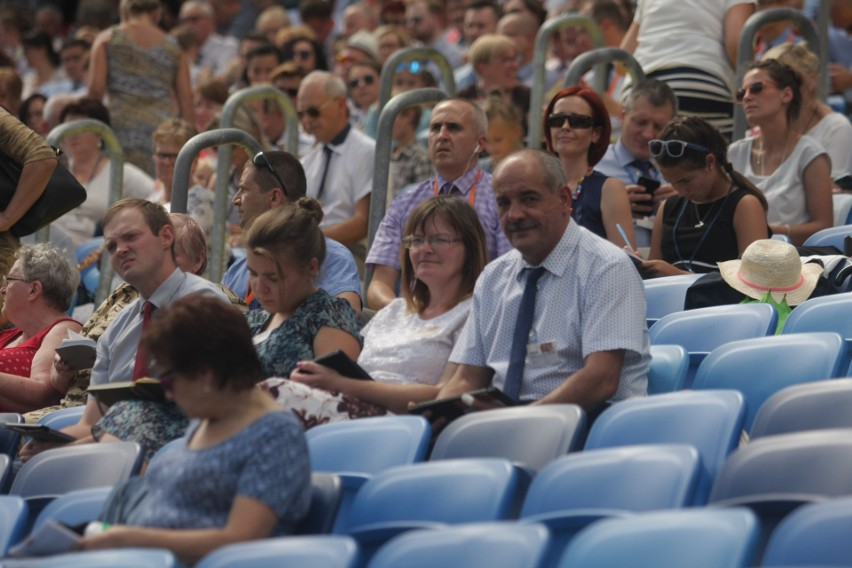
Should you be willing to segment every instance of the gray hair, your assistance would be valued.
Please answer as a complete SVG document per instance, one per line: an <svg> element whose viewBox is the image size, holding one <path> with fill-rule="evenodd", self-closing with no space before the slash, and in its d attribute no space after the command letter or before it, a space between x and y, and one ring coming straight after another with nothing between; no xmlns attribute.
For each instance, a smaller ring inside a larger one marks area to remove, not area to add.
<svg viewBox="0 0 852 568"><path fill-rule="evenodd" d="M678 111L678 102L675 94L668 84L662 81L655 79L645 79L634 86L630 91L623 105L625 112L630 112L633 108L637 100L641 97L646 97L651 105L656 108L671 105L675 116Z"/></svg>
<svg viewBox="0 0 852 568"><path fill-rule="evenodd" d="M508 163L517 160L525 161L535 159L538 163L538 170L541 171L543 181L547 189L554 194L567 185L567 177L561 163L557 157L539 149L523 149L513 153L499 164L494 174L495 180Z"/></svg>
<svg viewBox="0 0 852 568"><path fill-rule="evenodd" d="M475 133L477 137L483 136L486 134L488 127L488 121L487 116L483 108L471 100L458 97L451 97L443 100L436 104L435 108L441 105L452 103L461 103L467 106L471 111L474 121L473 127L476 131Z"/></svg>
<svg viewBox="0 0 852 568"><path fill-rule="evenodd" d="M23 278L28 282L38 281L42 283L45 299L50 306L60 311L67 311L70 307L80 281L80 274L76 267L66 257L62 252L46 243L32 245L23 245L15 252L15 257L20 263Z"/></svg>
<svg viewBox="0 0 852 568"><path fill-rule="evenodd" d="M200 8L204 11L205 15L212 18L215 14L213 8L207 0L187 0L181 5L180 12L184 12L187 8L192 7L196 7Z"/></svg>
<svg viewBox="0 0 852 568"><path fill-rule="evenodd" d="M314 70L303 78L302 84L317 82L323 86L325 94L330 98L346 97L347 93L346 85L342 79L330 72L321 70Z"/></svg>

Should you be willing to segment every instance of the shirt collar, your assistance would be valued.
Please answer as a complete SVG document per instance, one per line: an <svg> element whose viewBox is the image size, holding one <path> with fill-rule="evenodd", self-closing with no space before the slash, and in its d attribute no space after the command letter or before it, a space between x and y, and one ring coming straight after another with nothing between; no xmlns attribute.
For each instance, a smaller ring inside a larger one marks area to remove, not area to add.
<svg viewBox="0 0 852 568"><path fill-rule="evenodd" d="M173 272L153 293L150 298L143 299L152 303L157 309L168 305L184 280L186 279L186 275L181 269L176 268ZM140 308L141 311L141 303Z"/></svg>
<svg viewBox="0 0 852 568"><path fill-rule="evenodd" d="M469 170L459 178L455 180L449 180L444 178L439 174L435 173L439 188L443 188L444 184L451 183L464 195L468 194L476 181L479 170L478 166L475 166Z"/></svg>
<svg viewBox="0 0 852 568"><path fill-rule="evenodd" d="M539 266L545 267L546 271L551 273L558 277L563 276L567 271L570 260L576 256L579 244L580 230L578 226L573 220L570 220L562 236L555 246L544 260ZM535 267L521 258L520 266L516 278L520 279L524 269Z"/></svg>
<svg viewBox="0 0 852 568"><path fill-rule="evenodd" d="M326 145L331 146L337 146L342 145L345 141L351 129L351 124L347 122L346 126Z"/></svg>

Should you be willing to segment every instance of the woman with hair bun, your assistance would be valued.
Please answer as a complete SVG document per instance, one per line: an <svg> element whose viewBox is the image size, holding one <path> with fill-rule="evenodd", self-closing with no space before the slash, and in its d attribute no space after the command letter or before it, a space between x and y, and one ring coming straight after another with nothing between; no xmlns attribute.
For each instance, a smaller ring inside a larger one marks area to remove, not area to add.
<svg viewBox="0 0 852 568"><path fill-rule="evenodd" d="M767 202L762 193L742 175L735 171L726 158L726 142L720 132L706 121L696 117L677 117L662 130L659 138L649 143L650 151L662 175L671 183L677 194L662 202L654 224L649 260L643 263L643 276L650 277L718 271L717 262L737 259L752 242L770 237L766 219Z"/></svg>
<svg viewBox="0 0 852 568"><path fill-rule="evenodd" d="M317 286L316 281L326 253L325 239L318 225L322 218L322 207L314 198L301 197L293 205L268 211L253 220L246 235L248 268L251 288L263 309L249 312L248 320L266 377L287 377L300 360L311 359L339 349L355 360L361 351L360 326L357 315L348 302L331 296Z"/></svg>

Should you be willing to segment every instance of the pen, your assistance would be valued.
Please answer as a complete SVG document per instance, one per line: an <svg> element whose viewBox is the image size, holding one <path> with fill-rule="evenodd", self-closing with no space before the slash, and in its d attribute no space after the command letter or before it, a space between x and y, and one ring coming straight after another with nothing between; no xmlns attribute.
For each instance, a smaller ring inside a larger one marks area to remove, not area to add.
<svg viewBox="0 0 852 568"><path fill-rule="evenodd" d="M624 241L629 246L631 251L636 251L637 249L633 246L622 226L618 223L617 222L616 227Z"/></svg>

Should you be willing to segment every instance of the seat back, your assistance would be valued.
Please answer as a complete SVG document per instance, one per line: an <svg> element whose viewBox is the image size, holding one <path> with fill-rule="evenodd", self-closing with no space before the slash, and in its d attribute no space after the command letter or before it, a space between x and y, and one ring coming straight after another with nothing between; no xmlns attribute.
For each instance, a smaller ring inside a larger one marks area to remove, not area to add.
<svg viewBox="0 0 852 568"><path fill-rule="evenodd" d="M37 455L23 465L15 478L9 493L26 498L62 495L73 490L109 486L138 473L141 467L143 455L139 444L132 442L116 442L79 445L49 450Z"/></svg>
<svg viewBox="0 0 852 568"><path fill-rule="evenodd" d="M492 523L480 523L442 529L411 531L392 540L380 548L369 564L370 568L434 568L438 566L445 568L467 568L478 566L493 568L538 568L549 539L547 529L540 524Z"/></svg>
<svg viewBox="0 0 852 568"><path fill-rule="evenodd" d="M306 535L329 533L333 527L337 512L339 508L343 494L342 484L339 476L335 474L322 472L313 472L311 478L312 493L310 506L306 517L296 526L295 534Z"/></svg>
<svg viewBox="0 0 852 568"><path fill-rule="evenodd" d="M649 329L650 344L671 344L680 345L686 349L690 357L690 367L683 388L690 388L698 366L708 354L718 347L727 343L774 334L777 326L778 312L769 304L755 303L718 306L680 312L671 314L661 319Z"/></svg>
<svg viewBox="0 0 852 568"><path fill-rule="evenodd" d="M651 395L682 390L687 377L689 366L689 355L685 348L679 345L650 345L651 360L648 371L648 394Z"/></svg>
<svg viewBox="0 0 852 568"><path fill-rule="evenodd" d="M537 471L558 456L580 449L585 435L585 414L579 406L571 404L555 404L536 406L523 406L471 413L454 420L439 435L432 452L430 460L482 457L502 457Z"/></svg>
<svg viewBox="0 0 852 568"><path fill-rule="evenodd" d="M770 396L757 411L750 433L752 439L764 436L811 430L841 428L852 428L852 379L837 379L808 383L787 387Z"/></svg>
<svg viewBox="0 0 852 568"><path fill-rule="evenodd" d="M840 498L803 506L789 514L773 532L769 540L763 559L762 566L839 566L848 565L852 556L852 540L849 536L852 525L852 498Z"/></svg>
<svg viewBox="0 0 852 568"><path fill-rule="evenodd" d="M646 513L627 518L603 520L590 526L578 534L569 545L558 567L609 568L628 565L632 568L678 568L688 566L692 568L735 568L750 566L757 545L759 531L756 517L746 509L735 508L731 509L696 509Z"/></svg>
<svg viewBox="0 0 852 568"><path fill-rule="evenodd" d="M44 425L56 430L60 430L67 427L78 423L84 412L86 406L79 406L55 410L41 417L36 423Z"/></svg>
<svg viewBox="0 0 852 568"><path fill-rule="evenodd" d="M73 526L97 520L109 495L112 490L111 486L71 491L58 497L45 506L34 522L32 531L36 529L49 519L61 523L67 526Z"/></svg>
<svg viewBox="0 0 852 568"><path fill-rule="evenodd" d="M443 460L392 468L377 474L364 484L355 497L344 529L346 533L372 526L399 522L442 523L454 524L507 519L521 482L521 476L517 468L505 459L480 458L476 459Z"/></svg>
<svg viewBox="0 0 852 568"><path fill-rule="evenodd" d="M743 395L736 391L684 391L628 400L615 404L603 412L592 426L586 444L586 449L606 448L644 444L687 444L693 446L700 454L702 467L695 493L695 504L703 504L706 500L716 474L728 456L738 445L745 414L745 404Z"/></svg>
<svg viewBox="0 0 852 568"><path fill-rule="evenodd" d="M810 236L804 243L804 246L834 246L842 253L844 250L844 238L849 235L852 235L852 225L842 225L840 226L830 227L819 231Z"/></svg>
<svg viewBox="0 0 852 568"><path fill-rule="evenodd" d="M702 274L687 274L649 279L643 281L647 313L646 318L649 327L664 316L684 310L685 299L687 290Z"/></svg>
<svg viewBox="0 0 852 568"><path fill-rule="evenodd" d="M789 315L784 325L782 334L813 332L836 332L844 338L847 344L847 351L845 360L841 365L841 374L845 376L852 376L850 372L850 363L852 363L852 317L848 317L852 310L852 294L844 293L812 298L797 306Z"/></svg>
<svg viewBox="0 0 852 568"><path fill-rule="evenodd" d="M373 474L394 466L415 463L425 459L431 435L431 429L428 420L419 416L387 416L366 418L317 426L307 431L306 435L313 471L350 472Z"/></svg>
<svg viewBox="0 0 852 568"><path fill-rule="evenodd" d="M287 537L267 539L225 546L207 555L197 564L195 568L241 568L249 566L253 568L277 568L285 566L312 568L353 568L357 567L358 553L357 544L349 536L318 536Z"/></svg>
<svg viewBox="0 0 852 568"><path fill-rule="evenodd" d="M20 433L4 428L0 428L0 454L4 454L13 459L17 456L20 445L21 437ZM23 418L19 413L0 413L0 424L7 423L11 423L20 424L24 422Z"/></svg>
<svg viewBox="0 0 852 568"><path fill-rule="evenodd" d="M836 333L826 332L775 336L745 340L721 346L710 354L700 366L693 385L693 389L735 389L742 392L747 402L747 409L744 430L750 431L759 408L771 395L788 386L838 377L839 367L845 356L846 342Z"/></svg>
<svg viewBox="0 0 852 568"><path fill-rule="evenodd" d="M23 535L25 530L27 519L27 506L24 500L19 496L0 495L0 557L5 556L8 552L9 547L19 541Z"/></svg>
<svg viewBox="0 0 852 568"><path fill-rule="evenodd" d="M39 568L113 568L117 567L126 568L178 568L178 564L173 554L168 550L147 548L127 548L121 549L102 550L87 552L78 552L48 557L40 560L38 564Z"/></svg>

